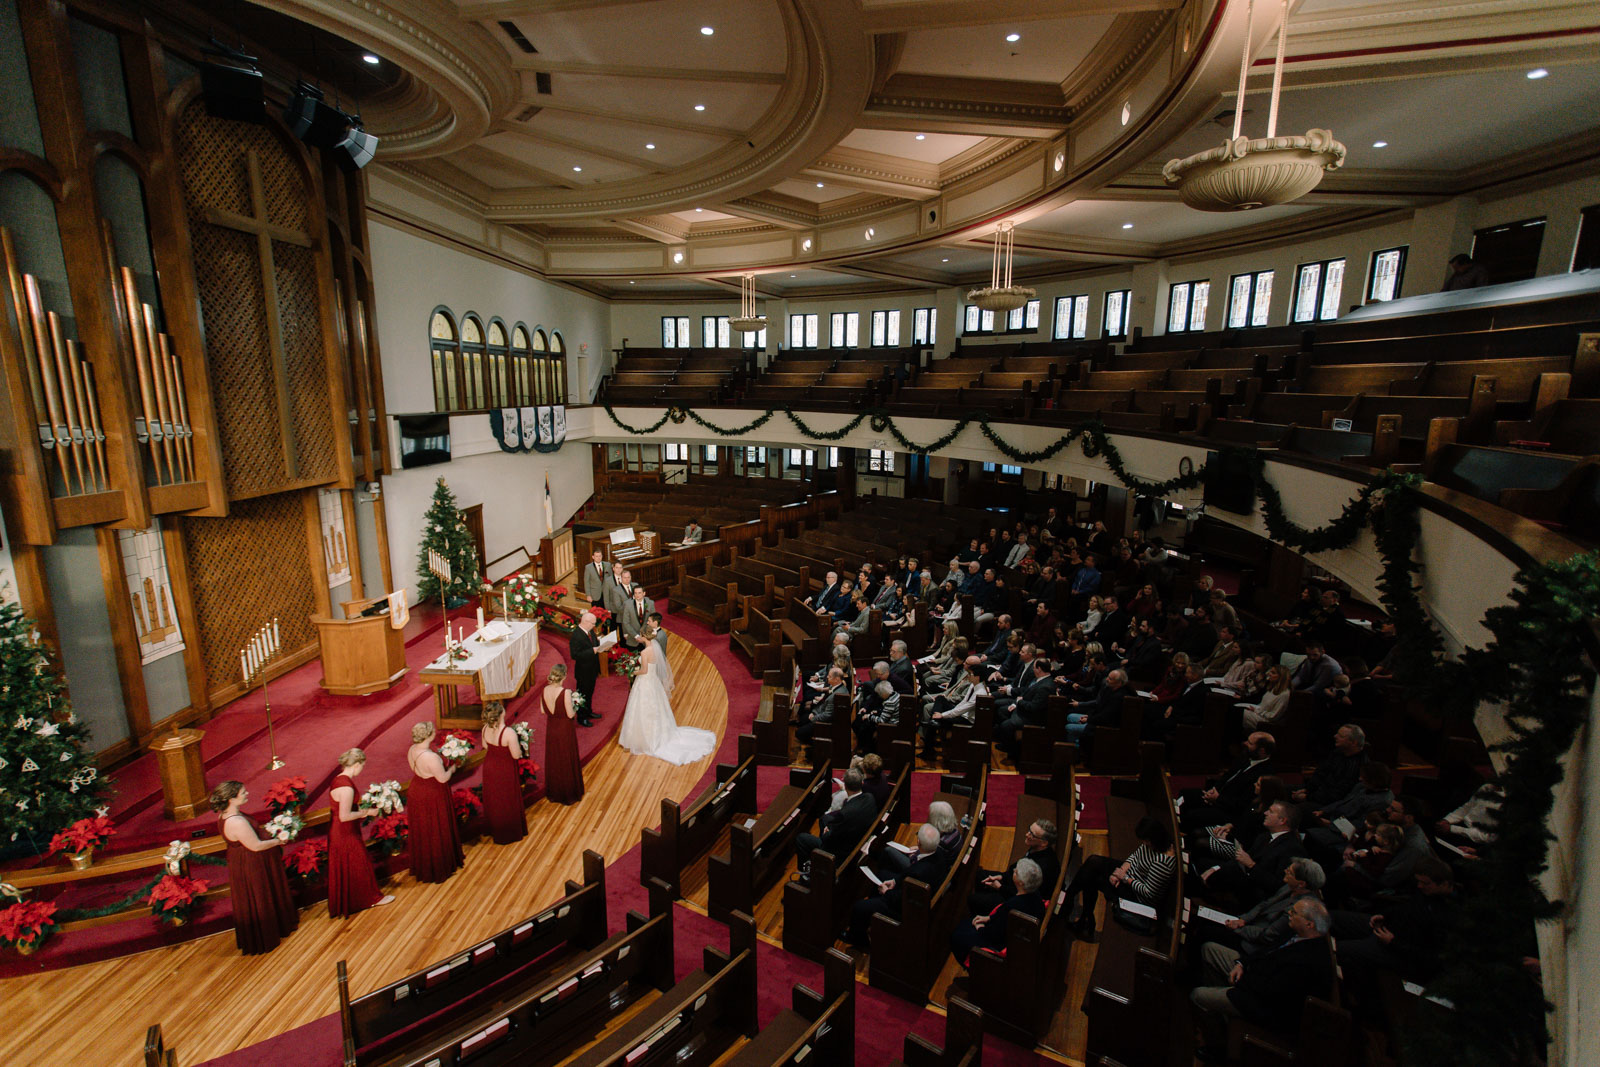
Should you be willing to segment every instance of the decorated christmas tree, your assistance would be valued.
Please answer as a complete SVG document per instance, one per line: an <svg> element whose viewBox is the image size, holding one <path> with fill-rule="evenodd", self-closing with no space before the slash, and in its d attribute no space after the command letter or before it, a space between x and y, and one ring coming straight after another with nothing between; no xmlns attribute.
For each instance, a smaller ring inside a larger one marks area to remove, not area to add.
<svg viewBox="0 0 1600 1067"><path fill-rule="evenodd" d="M92 753L85 749L89 730L73 716L46 648L30 620L15 603L0 603L0 848L30 844L35 851L44 851L54 833L78 819L94 815L100 800L100 784Z"/></svg>
<svg viewBox="0 0 1600 1067"><path fill-rule="evenodd" d="M479 565L473 540L457 508L455 498L442 476L437 482L432 504L424 518L418 561L418 596L423 601L437 600L441 594L440 581L429 568L430 554L436 552L449 563L451 579L442 590L447 599L455 601L476 595L479 584Z"/></svg>

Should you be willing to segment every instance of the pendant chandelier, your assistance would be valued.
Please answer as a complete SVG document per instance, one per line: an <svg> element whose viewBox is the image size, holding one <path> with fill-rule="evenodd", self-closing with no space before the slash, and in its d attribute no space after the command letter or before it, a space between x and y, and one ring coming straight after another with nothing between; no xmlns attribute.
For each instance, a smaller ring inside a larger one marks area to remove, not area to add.
<svg viewBox="0 0 1600 1067"><path fill-rule="evenodd" d="M741 276L740 299L740 315L729 320L731 328L745 334L759 333L767 328L767 320L765 316L757 315L754 274L748 272Z"/></svg>
<svg viewBox="0 0 1600 1067"><path fill-rule="evenodd" d="M1249 0L1232 137L1219 147L1166 163L1162 173L1168 184L1177 187L1182 202L1193 208L1206 211L1239 211L1292 202L1316 188L1325 172L1340 168L1346 158L1346 148L1326 129L1311 129L1304 135L1276 136L1288 23L1288 0L1283 0L1266 137L1253 139L1242 136L1246 82L1252 55L1250 35L1253 24L1253 0Z"/></svg>
<svg viewBox="0 0 1600 1067"><path fill-rule="evenodd" d="M969 291L966 298L984 311L1003 313L1018 309L1037 295L1036 289L1012 285L1014 225L1010 220L998 223L994 239L990 285Z"/></svg>

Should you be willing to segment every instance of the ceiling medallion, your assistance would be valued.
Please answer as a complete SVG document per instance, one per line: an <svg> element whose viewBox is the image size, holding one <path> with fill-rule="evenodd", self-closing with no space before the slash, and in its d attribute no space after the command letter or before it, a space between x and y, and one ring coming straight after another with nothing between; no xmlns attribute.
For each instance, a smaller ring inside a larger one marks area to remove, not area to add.
<svg viewBox="0 0 1600 1067"><path fill-rule="evenodd" d="M984 311L1000 313L1015 310L1037 295L1036 289L1012 285L1013 237L1014 223L1004 220L997 225L993 248L990 286L968 291L967 299Z"/></svg>
<svg viewBox="0 0 1600 1067"><path fill-rule="evenodd" d="M1181 201L1193 208L1206 211L1239 211L1292 202L1314 190L1324 173L1343 166L1347 150L1327 129L1310 129L1305 135L1275 136L1284 62L1288 19L1288 0L1282 0L1283 20L1280 25L1266 138L1242 137L1243 104L1251 55L1249 31L1253 18L1253 0L1248 6L1246 39L1243 49L1232 137L1216 148L1166 163L1162 174L1169 185L1177 186Z"/></svg>
<svg viewBox="0 0 1600 1067"><path fill-rule="evenodd" d="M767 318L756 314L756 296L753 273L747 272L741 277L740 314L728 321L731 328L745 334L759 333L767 328Z"/></svg>

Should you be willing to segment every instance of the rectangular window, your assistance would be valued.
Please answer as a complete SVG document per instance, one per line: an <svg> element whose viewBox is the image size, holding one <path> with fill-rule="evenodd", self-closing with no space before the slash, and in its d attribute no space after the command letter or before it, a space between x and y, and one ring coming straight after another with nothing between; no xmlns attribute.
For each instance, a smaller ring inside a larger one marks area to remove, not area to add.
<svg viewBox="0 0 1600 1067"><path fill-rule="evenodd" d="M929 307L915 309L913 315L913 334L912 341L913 345L936 345L936 308Z"/></svg>
<svg viewBox="0 0 1600 1067"><path fill-rule="evenodd" d="M898 347L900 342L900 320L901 312L897 310L871 312L871 346L876 347Z"/></svg>
<svg viewBox="0 0 1600 1067"><path fill-rule="evenodd" d="M1204 332L1209 299L1209 281L1193 281L1173 284L1169 292L1169 315L1167 327L1167 333Z"/></svg>
<svg viewBox="0 0 1600 1067"><path fill-rule="evenodd" d="M754 333L740 333L741 348L764 351L766 347L767 330L764 328Z"/></svg>
<svg viewBox="0 0 1600 1067"><path fill-rule="evenodd" d="M830 342L832 348L854 348L859 346L859 326L860 314L856 312L844 313L835 312L830 317Z"/></svg>
<svg viewBox="0 0 1600 1067"><path fill-rule="evenodd" d="M1232 276L1230 283L1227 327L1231 329L1251 327L1262 327L1268 325L1274 270L1266 270Z"/></svg>
<svg viewBox="0 0 1600 1067"><path fill-rule="evenodd" d="M1041 302L1036 299L1027 302L1024 308L1024 319L1023 328L1030 331L1036 331L1039 327Z"/></svg>
<svg viewBox="0 0 1600 1067"><path fill-rule="evenodd" d="M893 473L895 467L895 455L893 451L876 449L868 449L868 470L875 472Z"/></svg>
<svg viewBox="0 0 1600 1067"><path fill-rule="evenodd" d="M1053 336L1055 340L1072 339L1081 339L1086 337L1088 302L1087 295L1059 297L1055 302L1055 318Z"/></svg>
<svg viewBox="0 0 1600 1067"><path fill-rule="evenodd" d="M814 450L791 449L785 449L785 464L788 469L799 469L805 466L815 466L815 454Z"/></svg>
<svg viewBox="0 0 1600 1067"><path fill-rule="evenodd" d="M703 446L703 462L715 464L717 460L716 446Z"/></svg>
<svg viewBox="0 0 1600 1067"><path fill-rule="evenodd" d="M1385 302L1396 298L1400 295L1408 245L1374 251L1371 261L1367 297L1368 302Z"/></svg>
<svg viewBox="0 0 1600 1067"><path fill-rule="evenodd" d="M767 462L767 451L766 447L750 446L745 446L745 453L746 465L765 467Z"/></svg>
<svg viewBox="0 0 1600 1067"><path fill-rule="evenodd" d="M1291 321L1295 323L1325 321L1337 318L1346 260L1342 258L1300 265L1297 270Z"/></svg>
<svg viewBox="0 0 1600 1067"><path fill-rule="evenodd" d="M790 314L789 341L789 348L818 348L819 337L818 326L819 314Z"/></svg>
<svg viewBox="0 0 1600 1067"><path fill-rule="evenodd" d="M839 465L839 448L830 446L826 450L828 467L836 469Z"/></svg>
<svg viewBox="0 0 1600 1067"><path fill-rule="evenodd" d="M668 348L688 348L692 346L692 340L689 333L689 318L685 316L664 316L662 320L662 346Z"/></svg>
<svg viewBox="0 0 1600 1067"><path fill-rule="evenodd" d="M967 333L977 333L980 328L981 309L974 305L965 305L963 331Z"/></svg>
<svg viewBox="0 0 1600 1067"><path fill-rule="evenodd" d="M1105 293L1102 335L1108 339L1120 339L1128 336L1128 327L1131 310L1131 290L1115 290Z"/></svg>
<svg viewBox="0 0 1600 1067"><path fill-rule="evenodd" d="M666 443L664 447L664 459L668 462L689 462L689 446L682 444Z"/></svg>
<svg viewBox="0 0 1600 1067"><path fill-rule="evenodd" d="M1002 475L1020 475L1022 468L1016 465L998 464L991 462L984 462L982 465L982 471L992 473L997 470Z"/></svg>
<svg viewBox="0 0 1600 1067"><path fill-rule="evenodd" d="M724 348L731 347L731 331L729 323L729 316L702 316L702 347L711 348Z"/></svg>

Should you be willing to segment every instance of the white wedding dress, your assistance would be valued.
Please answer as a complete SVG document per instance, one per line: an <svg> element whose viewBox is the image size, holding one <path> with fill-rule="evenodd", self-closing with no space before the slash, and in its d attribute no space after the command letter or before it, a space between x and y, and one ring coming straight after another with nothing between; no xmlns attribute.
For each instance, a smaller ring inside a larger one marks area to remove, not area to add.
<svg viewBox="0 0 1600 1067"><path fill-rule="evenodd" d="M619 745L634 754L650 756L678 765L695 762L716 750L716 734L702 729L678 726L671 709L669 698L673 685L672 673L658 642L653 640L645 642L641 657L641 668L633 683L618 737Z"/></svg>

